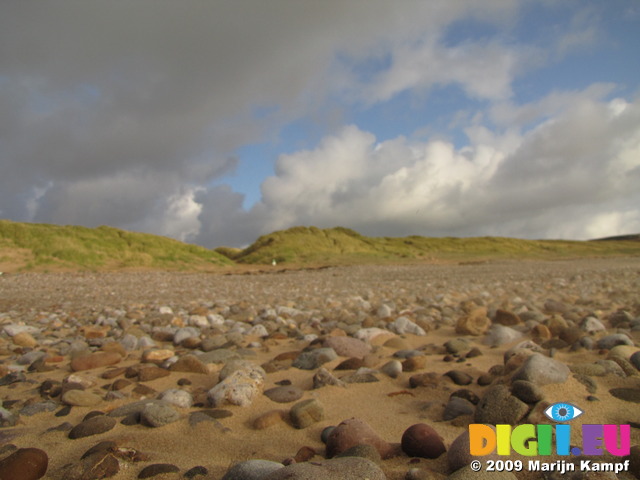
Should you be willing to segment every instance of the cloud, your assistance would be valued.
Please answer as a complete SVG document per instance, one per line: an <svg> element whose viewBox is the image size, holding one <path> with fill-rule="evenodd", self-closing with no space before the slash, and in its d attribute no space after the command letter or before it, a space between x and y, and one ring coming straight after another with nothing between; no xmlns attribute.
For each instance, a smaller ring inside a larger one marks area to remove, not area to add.
<svg viewBox="0 0 640 480"><path fill-rule="evenodd" d="M262 185L263 199L252 213L261 212L260 228L267 231L299 224L326 226L347 225L368 234L396 236L415 234L439 236L493 234L543 238L552 237L579 238L627 233L638 227L640 196L636 189L640 178L640 103L616 99L609 102L592 99L595 87L585 90L580 101L568 102L564 110L523 134L480 135L466 147L457 149L452 144L442 141L416 142L403 137L377 143L374 136L353 126L346 127L337 135L325 138L316 149L280 156L275 174ZM548 99L543 99L540 105L527 107L544 113Z"/></svg>

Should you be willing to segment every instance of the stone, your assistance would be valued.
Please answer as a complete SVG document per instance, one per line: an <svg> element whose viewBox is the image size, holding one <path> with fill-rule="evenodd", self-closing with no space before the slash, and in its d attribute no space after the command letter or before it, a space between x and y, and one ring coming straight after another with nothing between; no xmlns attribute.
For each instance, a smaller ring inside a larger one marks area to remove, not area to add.
<svg viewBox="0 0 640 480"><path fill-rule="evenodd" d="M12 340L15 345L23 347L32 348L36 347L38 344L37 340L27 331L22 331L24 332L20 332L13 336Z"/></svg>
<svg viewBox="0 0 640 480"><path fill-rule="evenodd" d="M411 334L419 336L426 336L426 331L408 318L404 316L400 316L387 327L398 335Z"/></svg>
<svg viewBox="0 0 640 480"><path fill-rule="evenodd" d="M424 387L437 387L440 383L441 379L440 375L434 372L425 372L418 374L414 375L409 378L409 384L411 388Z"/></svg>
<svg viewBox="0 0 640 480"><path fill-rule="evenodd" d="M633 403L640 403L640 388L615 388L608 391L613 396L621 400Z"/></svg>
<svg viewBox="0 0 640 480"><path fill-rule="evenodd" d="M228 361L219 373L219 380L224 380L232 374L237 371L242 371L249 375L256 376L262 376L263 380L266 376L265 371L258 365L253 362L247 360L241 359L233 359Z"/></svg>
<svg viewBox="0 0 640 480"><path fill-rule="evenodd" d="M564 383L568 378L570 370L565 364L556 360L537 353L534 353L525 360L522 366L516 371L512 377L512 382L518 380L525 380L540 386L555 383Z"/></svg>
<svg viewBox="0 0 640 480"><path fill-rule="evenodd" d="M474 418L475 423L484 423L493 425L502 424L507 424L516 425L526 414L529 408L527 404L523 402L511 394L508 388L504 385L495 385L488 388L476 407Z"/></svg>
<svg viewBox="0 0 640 480"><path fill-rule="evenodd" d="M158 365L171 358L175 355L174 351L170 349L150 349L143 352L141 360L142 363L153 363Z"/></svg>
<svg viewBox="0 0 640 480"><path fill-rule="evenodd" d="M193 373L208 374L209 372L207 367L198 357L194 355L189 354L181 357L168 369L173 372L184 372Z"/></svg>
<svg viewBox="0 0 640 480"><path fill-rule="evenodd" d="M172 464L153 464L145 467L141 470L137 477L138 479L142 479L151 478L158 475L168 473L173 473L181 471L178 467Z"/></svg>
<svg viewBox="0 0 640 480"><path fill-rule="evenodd" d="M335 458L334 459L300 463L289 465L270 474L260 479L261 480L315 480L319 479L328 480L359 480L363 479L374 480L386 480L387 477L377 464L372 461L365 458L354 456L349 457ZM250 480L258 480L259 479L254 477ZM223 480L227 480L223 476Z"/></svg>
<svg viewBox="0 0 640 480"><path fill-rule="evenodd" d="M97 450L89 454L85 453L79 462L75 462L64 469L64 474L63 478L71 480L88 480L108 478L115 476L119 472L120 467L118 459L106 449Z"/></svg>
<svg viewBox="0 0 640 480"><path fill-rule="evenodd" d="M116 364L120 362L122 358L117 352L96 352L87 355L83 355L73 358L70 365L73 371L81 371L93 369Z"/></svg>
<svg viewBox="0 0 640 480"><path fill-rule="evenodd" d="M193 399L192 395L188 392L184 390L180 389L170 389L165 391L160 394L159 399L163 400L169 404L176 406L180 408L190 408L193 404Z"/></svg>
<svg viewBox="0 0 640 480"><path fill-rule="evenodd" d="M137 377L140 382L144 382L151 381L156 379L165 377L170 375L170 371L160 367L153 365L139 365L139 368L137 370Z"/></svg>
<svg viewBox="0 0 640 480"><path fill-rule="evenodd" d="M239 354L235 351L224 348L213 349L218 347L216 347L209 349L206 344L209 339L207 338L202 341L202 348L206 353L199 354L198 357L204 364L211 363L218 364L222 363L226 363L232 360L241 358Z"/></svg>
<svg viewBox="0 0 640 480"><path fill-rule="evenodd" d="M96 405L102 402L102 398L95 394L88 391L82 390L75 389L71 390L67 390L61 397L62 402L68 405L75 406L91 406Z"/></svg>
<svg viewBox="0 0 640 480"><path fill-rule="evenodd" d="M258 430L262 430L270 427L277 424L282 423L286 415L286 412L279 410L274 410L265 413L254 419L252 423L254 429Z"/></svg>
<svg viewBox="0 0 640 480"><path fill-rule="evenodd" d="M316 389L331 385L335 386L346 387L346 383L332 375L329 371L322 367L314 374L313 381L313 388Z"/></svg>
<svg viewBox="0 0 640 480"><path fill-rule="evenodd" d="M502 325L509 326L518 325L523 323L519 316L515 313L505 310L501 309L497 309L495 315L495 322Z"/></svg>
<svg viewBox="0 0 640 480"><path fill-rule="evenodd" d="M586 316L580 324L580 329L584 332L589 333L593 333L603 331L607 330L606 329L605 325L599 320L595 317L591 316Z"/></svg>
<svg viewBox="0 0 640 480"><path fill-rule="evenodd" d="M609 350L613 348L618 345L626 345L633 346L633 342L626 334L622 333L616 333L618 334L613 334L600 338L597 342L597 347L600 349L605 349Z"/></svg>
<svg viewBox="0 0 640 480"><path fill-rule="evenodd" d="M180 414L174 410L171 406L165 403L151 403L144 406L140 413L141 422L148 426L156 428L176 421L180 418Z"/></svg>
<svg viewBox="0 0 640 480"><path fill-rule="evenodd" d="M324 406L316 399L307 399L309 400L304 400L293 405L289 413L292 424L299 429L303 429L324 419Z"/></svg>
<svg viewBox="0 0 640 480"><path fill-rule="evenodd" d="M484 344L491 346L498 346L518 340L522 337L522 333L510 327L497 324L491 326L484 339Z"/></svg>
<svg viewBox="0 0 640 480"><path fill-rule="evenodd" d="M511 393L517 398L528 404L532 404L541 401L544 397L544 393L540 387L534 383L524 380L517 380L511 383Z"/></svg>
<svg viewBox="0 0 640 480"><path fill-rule="evenodd" d="M366 422L357 418L352 418L342 422L332 430L327 439L326 446L326 455L329 459L343 452L356 445L363 444L371 445L376 448L383 459L388 458L392 453L393 449L391 445L380 437Z"/></svg>
<svg viewBox="0 0 640 480"><path fill-rule="evenodd" d="M442 437L430 426L422 423L411 425L403 434L401 441L401 448L409 457L433 458L437 458L445 452L446 450Z"/></svg>
<svg viewBox="0 0 640 480"><path fill-rule="evenodd" d="M397 378L401 374L403 370L402 363L398 360L391 360L383 365L380 370L387 375L392 378Z"/></svg>
<svg viewBox="0 0 640 480"><path fill-rule="evenodd" d="M280 463L266 460L256 459L241 462L229 468L221 480L263 480L270 474L285 467Z"/></svg>
<svg viewBox="0 0 640 480"><path fill-rule="evenodd" d="M362 358L352 357L343 361L334 368L334 370L356 370L364 366L364 361Z"/></svg>
<svg viewBox="0 0 640 480"><path fill-rule="evenodd" d="M378 465L382 460L380 454L377 449L373 446L368 444L360 444L354 446L335 456L335 458L352 457L358 457L365 458L372 461Z"/></svg>
<svg viewBox="0 0 640 480"><path fill-rule="evenodd" d="M293 386L289 385L287 386L280 386L269 389L264 391L264 395L268 397L271 400L277 403L288 403L293 402L298 400L302 397L304 392L300 388Z"/></svg>
<svg viewBox="0 0 640 480"><path fill-rule="evenodd" d="M331 348L319 348L311 351L303 352L293 361L292 366L299 369L308 370L315 370L325 363L329 362L337 358L336 352Z"/></svg>
<svg viewBox="0 0 640 480"><path fill-rule="evenodd" d="M40 449L34 448L20 448L8 456L0 461L0 479L5 480L36 480L42 478L48 470L48 457L47 453Z"/></svg>
<svg viewBox="0 0 640 480"><path fill-rule="evenodd" d="M473 377L467 373L459 370L450 370L443 375L448 377L457 385L470 385L473 381Z"/></svg>
<svg viewBox="0 0 640 480"><path fill-rule="evenodd" d="M413 372L424 369L426 366L427 361L427 357L423 355L413 356L407 359L402 362L402 371L407 372Z"/></svg>
<svg viewBox="0 0 640 480"><path fill-rule="evenodd" d="M633 366L635 366L636 369L640 370L640 351L638 351L631 355L630 359L629 359Z"/></svg>
<svg viewBox="0 0 640 480"><path fill-rule="evenodd" d="M475 405L469 401L463 398L454 396L450 398L447 404L444 409L443 418L446 421L452 420L460 416L467 415L473 415L475 411Z"/></svg>
<svg viewBox="0 0 640 480"><path fill-rule="evenodd" d="M487 332L487 331L491 325L491 321L487 316L487 311L485 307L481 307L473 310L466 315L462 317L456 322L455 331L457 334L464 335L469 335L480 336Z"/></svg>
<svg viewBox="0 0 640 480"><path fill-rule="evenodd" d="M323 347L332 348L338 356L362 358L371 352L371 346L363 341L352 337L337 336L326 338L323 343Z"/></svg>
<svg viewBox="0 0 640 480"><path fill-rule="evenodd" d="M448 353L454 354L459 354L470 349L470 344L466 339L462 338L458 338L447 341L444 345Z"/></svg>
<svg viewBox="0 0 640 480"><path fill-rule="evenodd" d="M88 419L75 426L69 433L68 436L71 439L76 439L99 434L104 433L114 428L117 422L114 418L104 415L99 415Z"/></svg>
<svg viewBox="0 0 640 480"><path fill-rule="evenodd" d="M262 393L264 382L264 376L257 370L245 371L247 370L239 370L234 372L208 391L208 397L212 405L215 407L228 404L242 406L247 406L251 404L256 397Z"/></svg>
<svg viewBox="0 0 640 480"><path fill-rule="evenodd" d="M203 466L195 466L187 471L184 475L184 478L191 479L196 477L197 476L204 476L208 475L209 472L207 468Z"/></svg>

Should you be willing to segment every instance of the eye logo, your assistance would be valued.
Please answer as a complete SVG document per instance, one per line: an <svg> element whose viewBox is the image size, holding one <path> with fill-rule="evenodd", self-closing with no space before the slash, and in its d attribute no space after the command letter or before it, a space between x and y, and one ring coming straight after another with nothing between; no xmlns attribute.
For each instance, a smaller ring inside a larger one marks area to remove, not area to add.
<svg viewBox="0 0 640 480"><path fill-rule="evenodd" d="M576 406L569 403L560 402L549 406L544 412L547 417L556 422L564 422L572 420L578 417L584 412Z"/></svg>

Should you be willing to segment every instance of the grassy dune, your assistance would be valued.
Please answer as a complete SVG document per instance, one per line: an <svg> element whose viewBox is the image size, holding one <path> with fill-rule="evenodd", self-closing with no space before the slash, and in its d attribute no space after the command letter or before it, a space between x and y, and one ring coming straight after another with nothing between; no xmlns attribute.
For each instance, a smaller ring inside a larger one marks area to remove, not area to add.
<svg viewBox="0 0 640 480"><path fill-rule="evenodd" d="M496 237L454 238L436 238L412 236L402 238L388 237L367 237L347 228L320 229L315 227L296 227L262 236L246 249L220 247L213 250L154 235L130 232L106 226L95 228L22 223L0 220L0 271L109 270L132 269L159 269L185 271L217 270L221 267L248 268L252 265L268 265L275 259L278 264L293 267L306 266L404 262L455 261L459 262L498 259L553 259L634 255L640 255L640 243L637 236L616 237L595 241L526 240Z"/></svg>
<svg viewBox="0 0 640 480"><path fill-rule="evenodd" d="M101 270L136 268L150 268L180 270L206 269L234 264L227 257L205 248L154 235L130 232L106 226L95 228L22 223L0 220L0 271L80 269Z"/></svg>
<svg viewBox="0 0 640 480"><path fill-rule="evenodd" d="M551 240L527 240L498 237L455 238L451 237L438 238L414 236L400 238L392 237L367 237L347 228L320 229L315 227L296 227L262 236L247 248L239 252L234 252L229 256L238 263L257 264L269 264L274 258L278 263L321 264L343 264L400 261L422 261L445 260L470 261L477 260L526 258L531 259L551 259L606 256L615 255L640 255L640 243L623 240L612 240L604 242Z"/></svg>

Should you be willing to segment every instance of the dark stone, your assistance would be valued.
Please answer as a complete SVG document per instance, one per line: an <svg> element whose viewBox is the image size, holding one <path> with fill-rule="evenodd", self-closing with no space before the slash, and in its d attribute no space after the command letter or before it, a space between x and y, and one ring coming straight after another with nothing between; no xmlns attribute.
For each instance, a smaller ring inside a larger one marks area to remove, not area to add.
<svg viewBox="0 0 640 480"><path fill-rule="evenodd" d="M634 388L615 388L608 391L613 396L624 401L635 403L640 403L640 389Z"/></svg>
<svg viewBox="0 0 640 480"><path fill-rule="evenodd" d="M153 464L146 467L138 474L137 478L140 479L150 478L161 474L168 473L173 473L181 471L178 467L172 464Z"/></svg>
<svg viewBox="0 0 640 480"><path fill-rule="evenodd" d="M446 450L443 440L437 432L431 426L424 424L415 424L410 427L403 433L401 441L402 450L410 457L432 458L436 458L443 454Z"/></svg>
<svg viewBox="0 0 640 480"><path fill-rule="evenodd" d="M190 479L200 475L207 475L208 473L208 469L203 466L197 466L190 469L184 474L184 478Z"/></svg>

